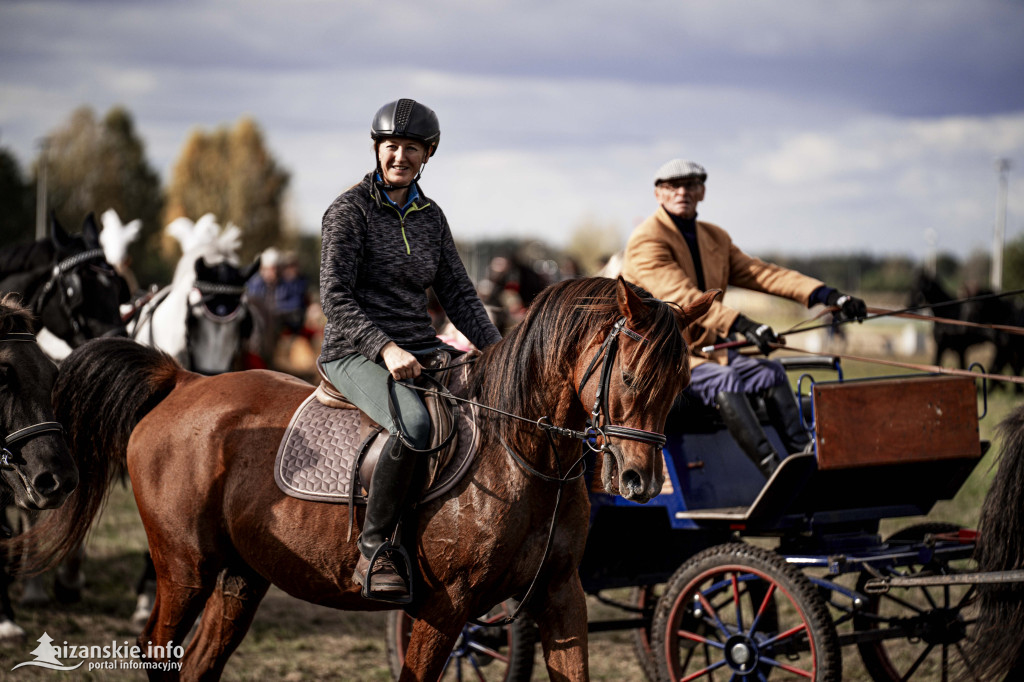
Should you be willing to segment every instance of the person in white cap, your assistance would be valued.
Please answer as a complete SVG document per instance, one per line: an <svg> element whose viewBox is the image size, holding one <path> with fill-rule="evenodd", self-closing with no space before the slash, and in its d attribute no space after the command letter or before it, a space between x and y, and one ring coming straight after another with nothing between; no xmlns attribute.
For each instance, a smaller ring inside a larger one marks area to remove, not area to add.
<svg viewBox="0 0 1024 682"><path fill-rule="evenodd" d="M866 303L800 273L747 255L734 244L726 231L717 225L697 220L697 205L704 199L707 173L699 163L675 158L660 167L654 177L654 194L659 206L655 213L635 228L628 241L623 258L623 276L660 299L687 306L708 289L726 290L730 285L783 297L808 306L822 304L838 308L838 319L862 319L866 314ZM685 393L707 405L716 406L731 434L746 454L769 477L779 465L781 457L767 437L749 401L749 394L760 394L787 453L803 451L809 444L809 436L801 423L795 398L781 363L744 355L733 349L704 353L700 349L723 341L734 334L745 338L767 356L779 338L769 325L757 323L717 299L706 315L686 330L685 337L691 349L691 382Z"/></svg>

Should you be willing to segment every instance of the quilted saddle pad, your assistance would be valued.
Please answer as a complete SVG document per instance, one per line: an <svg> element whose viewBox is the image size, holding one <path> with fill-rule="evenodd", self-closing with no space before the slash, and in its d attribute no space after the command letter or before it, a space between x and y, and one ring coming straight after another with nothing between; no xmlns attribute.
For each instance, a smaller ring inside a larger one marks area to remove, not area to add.
<svg viewBox="0 0 1024 682"><path fill-rule="evenodd" d="M279 446L274 468L275 481L286 494L305 500L338 503L365 503L365 488L359 477L359 459L378 435L377 430L360 440L360 410L328 407L318 401L314 393L301 404L293 416ZM455 454L441 472L435 476L435 483L421 494L420 502L435 498L453 487L468 469L476 451L479 439L475 407L463 404L460 409L457 425L458 444Z"/></svg>

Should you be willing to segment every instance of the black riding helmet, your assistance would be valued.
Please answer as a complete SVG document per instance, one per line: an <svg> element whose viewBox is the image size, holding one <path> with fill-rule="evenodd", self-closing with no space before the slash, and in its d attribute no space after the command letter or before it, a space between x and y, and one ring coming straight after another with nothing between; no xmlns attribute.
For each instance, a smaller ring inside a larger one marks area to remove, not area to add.
<svg viewBox="0 0 1024 682"><path fill-rule="evenodd" d="M371 138L376 141L390 137L404 137L422 142L429 148L429 156L433 155L439 143L440 131L438 119L433 110L411 99L400 99L384 105L375 114L371 127Z"/></svg>

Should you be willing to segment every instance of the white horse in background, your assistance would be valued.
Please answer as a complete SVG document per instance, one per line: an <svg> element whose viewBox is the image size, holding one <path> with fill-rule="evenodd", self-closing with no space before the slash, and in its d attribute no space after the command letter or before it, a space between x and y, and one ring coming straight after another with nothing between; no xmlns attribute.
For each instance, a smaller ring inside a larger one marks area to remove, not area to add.
<svg viewBox="0 0 1024 682"><path fill-rule="evenodd" d="M125 278L133 296L138 288L138 284L130 268L130 263L128 255L128 248L138 237L142 224L139 218L124 224L117 212L111 208L104 212L101 216L102 228L99 237L100 244L104 252L107 262L111 264L120 275Z"/></svg>
<svg viewBox="0 0 1024 682"><path fill-rule="evenodd" d="M244 341L251 330L251 315L244 299L245 283L258 267L258 259L245 269L239 267L240 228L230 223L223 231L212 214L207 214L194 222L183 216L167 225L165 231L180 243L183 253L176 267L172 283L158 292L141 310L129 330L130 335L140 343L161 349L176 358L185 368L204 374L218 374L234 369Z"/></svg>

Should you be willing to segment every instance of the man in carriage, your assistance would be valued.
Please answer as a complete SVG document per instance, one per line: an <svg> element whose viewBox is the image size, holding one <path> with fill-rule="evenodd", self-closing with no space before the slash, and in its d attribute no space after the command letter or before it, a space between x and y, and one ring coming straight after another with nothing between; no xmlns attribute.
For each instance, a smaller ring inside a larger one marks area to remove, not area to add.
<svg viewBox="0 0 1024 682"><path fill-rule="evenodd" d="M624 278L645 288L656 297L682 305L690 304L708 289L726 290L729 284L790 299L810 307L818 303L837 308L839 320L864 318L867 306L861 299L846 295L816 279L751 256L739 249L723 228L697 219L697 205L704 199L707 173L699 163L674 158L660 167L654 177L654 193L659 206L656 212L635 228L625 248L622 273ZM810 444L809 436L801 423L798 408L782 364L769 359L749 357L733 348L705 353L700 350L738 334L768 356L780 339L769 325L756 322L717 299L704 316L684 332L691 349L691 382L684 394L717 409L731 434L749 458L769 477L785 454L802 451ZM767 437L749 399L750 394L759 394L787 452L780 455Z"/></svg>

